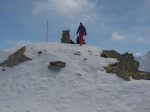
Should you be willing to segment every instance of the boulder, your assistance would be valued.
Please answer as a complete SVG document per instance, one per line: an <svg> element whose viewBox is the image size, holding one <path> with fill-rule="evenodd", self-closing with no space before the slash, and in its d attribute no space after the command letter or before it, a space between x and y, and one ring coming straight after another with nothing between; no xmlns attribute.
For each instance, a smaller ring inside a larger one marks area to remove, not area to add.
<svg viewBox="0 0 150 112"><path fill-rule="evenodd" d="M74 55L76 55L80 56L81 54L81 52L77 51L79 52L75 52Z"/></svg>
<svg viewBox="0 0 150 112"><path fill-rule="evenodd" d="M60 69L65 67L66 65L66 63L61 61L53 61L55 62L50 62L48 66L49 69Z"/></svg>
<svg viewBox="0 0 150 112"><path fill-rule="evenodd" d="M3 67L2 71L6 71Z"/></svg>
<svg viewBox="0 0 150 112"><path fill-rule="evenodd" d="M25 56L24 51L25 53L26 47L25 46L19 49L14 53L12 55L8 56L7 60L4 60L1 64L0 62L0 66L4 66L3 67L5 66L12 67L19 64L20 63L30 60L33 60L29 58L30 57Z"/></svg>
<svg viewBox="0 0 150 112"><path fill-rule="evenodd" d="M38 51L37 55L38 53L39 55L42 54L42 51Z"/></svg>

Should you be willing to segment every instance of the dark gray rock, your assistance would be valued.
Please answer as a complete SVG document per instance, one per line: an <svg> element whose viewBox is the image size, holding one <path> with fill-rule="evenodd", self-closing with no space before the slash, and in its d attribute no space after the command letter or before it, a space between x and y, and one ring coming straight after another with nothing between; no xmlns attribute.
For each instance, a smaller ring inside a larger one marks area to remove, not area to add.
<svg viewBox="0 0 150 112"><path fill-rule="evenodd" d="M85 61L87 61L87 58L82 59Z"/></svg>
<svg viewBox="0 0 150 112"><path fill-rule="evenodd" d="M50 62L48 66L49 69L57 69L64 68L66 65L66 63L61 61L53 61L55 62Z"/></svg>
<svg viewBox="0 0 150 112"><path fill-rule="evenodd" d="M42 51L38 51L39 56L41 53L42 55Z"/></svg>
<svg viewBox="0 0 150 112"><path fill-rule="evenodd" d="M8 56L7 60L4 60L1 64L0 62L0 66L5 66L12 67L18 65L18 64L29 60L33 60L32 59L26 56L25 55L24 53L26 49L26 47L25 46L21 48L14 53L12 55Z"/></svg>
<svg viewBox="0 0 150 112"><path fill-rule="evenodd" d="M75 52L74 55L76 55L80 56L81 54L81 52Z"/></svg>
<svg viewBox="0 0 150 112"><path fill-rule="evenodd" d="M2 71L6 71L3 67Z"/></svg>

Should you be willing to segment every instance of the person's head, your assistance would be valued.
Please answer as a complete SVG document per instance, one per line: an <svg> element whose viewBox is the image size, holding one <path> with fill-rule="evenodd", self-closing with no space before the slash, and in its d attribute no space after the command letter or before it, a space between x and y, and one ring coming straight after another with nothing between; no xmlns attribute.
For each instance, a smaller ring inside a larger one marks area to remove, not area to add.
<svg viewBox="0 0 150 112"><path fill-rule="evenodd" d="M80 26L83 26L83 24L84 23L80 22Z"/></svg>

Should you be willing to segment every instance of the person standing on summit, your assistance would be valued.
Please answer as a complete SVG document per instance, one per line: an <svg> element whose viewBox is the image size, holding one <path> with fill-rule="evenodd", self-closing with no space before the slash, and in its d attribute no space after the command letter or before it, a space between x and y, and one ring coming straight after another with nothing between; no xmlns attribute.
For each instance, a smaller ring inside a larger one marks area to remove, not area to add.
<svg viewBox="0 0 150 112"><path fill-rule="evenodd" d="M77 44L80 44L82 47L82 44L85 44L85 40L83 38L85 34L86 37L87 33L86 30L83 24L82 23L81 21L80 24L76 33L78 36L77 37ZM80 35L78 35L78 34L79 34Z"/></svg>

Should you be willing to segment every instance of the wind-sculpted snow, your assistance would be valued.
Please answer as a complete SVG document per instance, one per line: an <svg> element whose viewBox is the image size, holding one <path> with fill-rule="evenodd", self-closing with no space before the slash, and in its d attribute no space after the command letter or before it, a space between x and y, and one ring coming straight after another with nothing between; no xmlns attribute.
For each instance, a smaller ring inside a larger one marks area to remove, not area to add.
<svg viewBox="0 0 150 112"><path fill-rule="evenodd" d="M145 80L141 80L125 81L121 79L115 75L106 73L103 67L111 63L117 62L115 59L107 58L107 59L100 57L101 49L92 46L84 45L83 46L66 44L58 44L52 43L50 44L38 44L30 45L26 47L27 49L25 53L33 61L28 61L20 64L11 68L6 68L5 67L6 71L0 71L0 112L149 112L150 108L150 82ZM58 71L47 69L50 61L61 61L66 62L66 66ZM1 56L0 61L2 61L8 57L9 52L3 52ZM42 55L37 53L42 50ZM80 51L80 55L75 55L75 53L79 53Z"/></svg>

